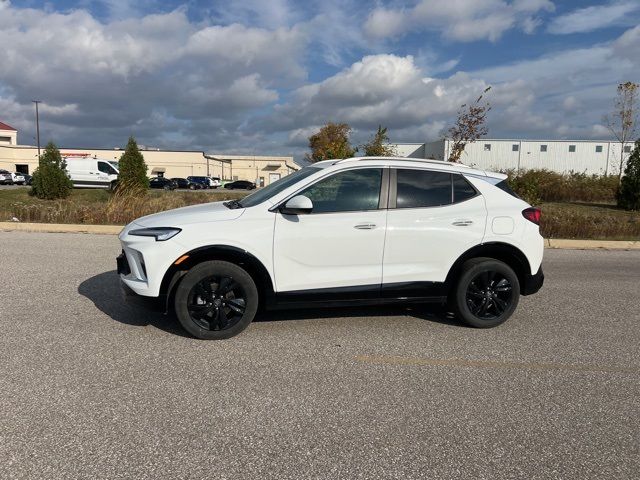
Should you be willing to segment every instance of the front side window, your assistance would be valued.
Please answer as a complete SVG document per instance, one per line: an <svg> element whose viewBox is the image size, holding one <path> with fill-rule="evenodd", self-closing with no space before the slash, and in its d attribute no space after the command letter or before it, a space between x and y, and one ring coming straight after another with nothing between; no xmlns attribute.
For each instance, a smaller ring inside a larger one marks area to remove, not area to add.
<svg viewBox="0 0 640 480"><path fill-rule="evenodd" d="M317 182L299 193L313 200L313 213L323 213L372 210L378 209L382 179L382 169L358 169L337 173Z"/></svg>
<svg viewBox="0 0 640 480"><path fill-rule="evenodd" d="M283 191L303 179L320 171L320 168L316 167L305 167L272 183L268 186L253 193L242 199L239 203L242 207L251 207L259 204Z"/></svg>
<svg viewBox="0 0 640 480"><path fill-rule="evenodd" d="M397 193L396 208L412 208L431 207L452 204L452 174L443 172L402 169L397 170Z"/></svg>
<svg viewBox="0 0 640 480"><path fill-rule="evenodd" d="M108 174L116 174L118 173L114 170L112 166L105 162L98 162L98 168L100 172Z"/></svg>

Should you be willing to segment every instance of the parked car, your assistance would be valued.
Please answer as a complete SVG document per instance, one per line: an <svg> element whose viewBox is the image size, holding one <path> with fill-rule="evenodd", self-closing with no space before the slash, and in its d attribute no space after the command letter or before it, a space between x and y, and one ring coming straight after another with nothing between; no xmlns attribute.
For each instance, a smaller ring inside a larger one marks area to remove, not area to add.
<svg viewBox="0 0 640 480"><path fill-rule="evenodd" d="M202 176L188 176L187 179L188 180L192 182L200 184L204 188L208 189L213 188L213 187L209 178L210 177Z"/></svg>
<svg viewBox="0 0 640 480"><path fill-rule="evenodd" d="M181 189L188 189L192 190L201 189L205 188L202 184L190 181L188 179L182 178L172 178L171 180L176 183L176 188Z"/></svg>
<svg viewBox="0 0 640 480"><path fill-rule="evenodd" d="M8 185L12 185L14 183L13 181L13 177L12 173L6 170L2 169L0 169L0 184Z"/></svg>
<svg viewBox="0 0 640 480"><path fill-rule="evenodd" d="M177 184L171 179L163 177L154 177L150 179L150 188L155 189L174 190L177 188Z"/></svg>
<svg viewBox="0 0 640 480"><path fill-rule="evenodd" d="M117 183L119 172L117 168L108 160L93 158L79 158L69 157L65 159L67 173L75 188L99 188L114 189Z"/></svg>
<svg viewBox="0 0 640 480"><path fill-rule="evenodd" d="M226 189L236 189L251 190L256 188L256 184L252 182L244 180L235 180L237 181L230 182L225 184L224 187Z"/></svg>
<svg viewBox="0 0 640 480"><path fill-rule="evenodd" d="M211 187L215 189L221 186L221 179L218 177L207 177L209 178Z"/></svg>
<svg viewBox="0 0 640 480"><path fill-rule="evenodd" d="M12 174L13 183L19 185L25 185L25 177L20 173L12 173L11 176Z"/></svg>
<svg viewBox="0 0 640 480"><path fill-rule="evenodd" d="M540 211L516 196L509 188L504 174L488 172L445 161L363 157L319 162L295 172L240 200L203 204L146 216L126 225L119 237L123 250L117 261L118 274L130 299L160 299L164 309L172 308L183 327L196 338L225 339L242 332L253 319L259 308L309 307L396 303L436 302L445 304L467 325L482 328L494 327L506 321L516 309L520 296L536 293L543 285L543 239L539 232Z"/></svg>
<svg viewBox="0 0 640 480"><path fill-rule="evenodd" d="M32 183L32 176L28 174L24 173L15 172L15 175L19 175L23 177L24 177L24 185L31 185Z"/></svg>

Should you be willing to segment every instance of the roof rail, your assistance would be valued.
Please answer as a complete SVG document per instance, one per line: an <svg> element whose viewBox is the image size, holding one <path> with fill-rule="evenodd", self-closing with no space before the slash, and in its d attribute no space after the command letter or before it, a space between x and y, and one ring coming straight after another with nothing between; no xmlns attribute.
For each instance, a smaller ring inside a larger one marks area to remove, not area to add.
<svg viewBox="0 0 640 480"><path fill-rule="evenodd" d="M396 160L409 162L434 164L447 166L452 167L460 167L473 169L473 167L460 163L453 163L442 160L430 159L424 159L404 157L368 157L365 156L361 157L354 157L343 159L336 160L331 164L334 165L343 162L352 161L375 160Z"/></svg>

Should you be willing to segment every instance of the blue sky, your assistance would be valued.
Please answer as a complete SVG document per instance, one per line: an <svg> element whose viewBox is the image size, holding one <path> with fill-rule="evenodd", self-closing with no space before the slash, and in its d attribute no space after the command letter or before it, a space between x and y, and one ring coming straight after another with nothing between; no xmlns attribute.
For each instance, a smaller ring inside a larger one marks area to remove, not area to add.
<svg viewBox="0 0 640 480"><path fill-rule="evenodd" d="M617 83L628 80L640 81L640 1L465 0L363 1L352 0L315 2L244 0L228 2L138 0L68 1L0 0L0 43L7 50L0 71L0 120L18 127L21 143L33 143L33 98L42 99L42 135L64 146L121 146L131 133L145 145L179 149L203 149L213 152L304 155L308 136L326 121L345 121L353 127L353 143L365 141L379 123L388 127L393 141L422 142L438 138L454 120L457 108L491 84L489 136L533 138L608 138L601 117L610 110Z"/></svg>

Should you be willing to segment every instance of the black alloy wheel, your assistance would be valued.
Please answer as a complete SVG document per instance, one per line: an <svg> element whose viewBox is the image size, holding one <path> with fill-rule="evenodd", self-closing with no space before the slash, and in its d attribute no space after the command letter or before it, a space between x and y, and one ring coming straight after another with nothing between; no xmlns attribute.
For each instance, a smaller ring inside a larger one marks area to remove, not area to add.
<svg viewBox="0 0 640 480"><path fill-rule="evenodd" d="M211 331L224 330L234 326L240 321L246 310L246 295L242 286L231 277L210 276L203 279L194 285L189 293L187 308L191 318L200 328Z"/></svg>
<svg viewBox="0 0 640 480"><path fill-rule="evenodd" d="M469 283L466 294L466 302L472 314L479 318L487 320L498 318L507 310L513 299L513 287L507 278L499 272L491 270L487 270L480 273Z"/></svg>
<svg viewBox="0 0 640 480"><path fill-rule="evenodd" d="M255 283L250 274L237 264L219 260L213 260L200 263L192 267L184 276L176 288L174 303L175 312L178 319L187 332L200 339L220 340L232 337L240 333L251 323L258 309L258 291Z"/></svg>
<svg viewBox="0 0 640 480"><path fill-rule="evenodd" d="M475 258L465 262L450 300L457 316L468 325L479 328L490 328L499 325L507 320L513 313L518 305L520 293L520 285L519 280L512 268L503 262L490 258Z"/></svg>

